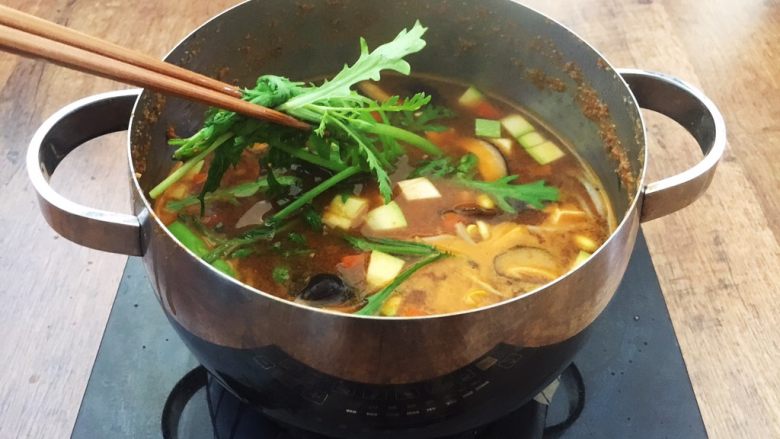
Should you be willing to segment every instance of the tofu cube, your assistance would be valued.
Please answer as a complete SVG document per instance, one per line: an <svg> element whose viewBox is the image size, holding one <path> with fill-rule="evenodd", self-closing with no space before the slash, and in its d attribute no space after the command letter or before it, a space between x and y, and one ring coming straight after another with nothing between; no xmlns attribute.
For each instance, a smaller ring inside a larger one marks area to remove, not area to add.
<svg viewBox="0 0 780 439"><path fill-rule="evenodd" d="M366 281L371 288L376 289L383 287L392 281L401 271L405 264L404 260L376 250L371 252L369 263L366 275Z"/></svg>
<svg viewBox="0 0 780 439"><path fill-rule="evenodd" d="M404 180L397 183L405 199L409 201L437 198L441 197L440 193L431 181L424 177L414 178L415 179Z"/></svg>
<svg viewBox="0 0 780 439"><path fill-rule="evenodd" d="M366 222L367 226L376 231L383 231L399 229L407 226L407 222L402 210L394 200L389 203L371 210L366 216Z"/></svg>

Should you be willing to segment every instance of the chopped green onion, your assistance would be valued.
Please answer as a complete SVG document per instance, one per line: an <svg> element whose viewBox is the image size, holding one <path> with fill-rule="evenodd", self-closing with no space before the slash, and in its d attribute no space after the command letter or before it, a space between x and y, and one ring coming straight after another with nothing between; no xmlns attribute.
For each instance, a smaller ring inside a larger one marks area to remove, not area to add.
<svg viewBox="0 0 780 439"><path fill-rule="evenodd" d="M289 268L282 266L278 266L274 268L272 273L272 277L275 282L279 284L285 284L290 278Z"/></svg>

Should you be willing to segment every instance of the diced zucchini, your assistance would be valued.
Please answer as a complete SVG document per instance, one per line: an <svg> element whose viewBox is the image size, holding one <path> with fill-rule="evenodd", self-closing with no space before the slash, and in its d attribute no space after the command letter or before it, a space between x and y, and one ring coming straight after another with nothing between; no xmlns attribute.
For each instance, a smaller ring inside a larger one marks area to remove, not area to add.
<svg viewBox="0 0 780 439"><path fill-rule="evenodd" d="M518 138L523 135L530 132L535 131L533 125L522 116L517 114L512 114L502 119L501 123L504 127L514 138Z"/></svg>
<svg viewBox="0 0 780 439"><path fill-rule="evenodd" d="M550 141L546 141L538 145L527 149L525 151L541 165L546 165L564 156L565 154L556 144Z"/></svg>
<svg viewBox="0 0 780 439"><path fill-rule="evenodd" d="M397 183L405 199L410 201L437 198L441 197L440 193L431 181L424 177L421 177L412 179L400 181Z"/></svg>
<svg viewBox="0 0 780 439"><path fill-rule="evenodd" d="M501 136L501 125L499 121L495 120L477 118L475 121L475 132L476 136L480 137L497 138Z"/></svg>
<svg viewBox="0 0 780 439"><path fill-rule="evenodd" d="M391 201L390 203L376 208L370 211L366 217L366 223L372 230L379 231L393 230L406 227L407 223L406 219L401 209L395 201Z"/></svg>
<svg viewBox="0 0 780 439"><path fill-rule="evenodd" d="M469 108L473 107L477 105L485 99L483 94L473 86L470 86L461 96L458 101L460 105Z"/></svg>
<svg viewBox="0 0 780 439"><path fill-rule="evenodd" d="M518 142L522 145L524 149L528 149L544 143L546 139L542 135L535 131L526 133L518 138Z"/></svg>
<svg viewBox="0 0 780 439"><path fill-rule="evenodd" d="M375 250L371 252L368 268L366 274L366 280L369 286L373 288L380 288L391 282L401 271L405 264L404 260L382 252Z"/></svg>
<svg viewBox="0 0 780 439"><path fill-rule="evenodd" d="M499 149L503 154L507 156L511 154L514 142L512 139L506 138L489 138L487 140Z"/></svg>
<svg viewBox="0 0 780 439"><path fill-rule="evenodd" d="M332 228L340 228L346 230L359 226L362 222L363 218L369 207L369 203L367 199L353 196L348 196L345 201L342 195L336 195L325 211L322 218L324 223Z"/></svg>
<svg viewBox="0 0 780 439"><path fill-rule="evenodd" d="M591 252L595 251L598 247L598 243L589 237L582 235L575 235L574 240L575 244L582 250L586 252Z"/></svg>
<svg viewBox="0 0 780 439"><path fill-rule="evenodd" d="M576 258L574 263L574 267L577 267L586 261L591 255L592 254L581 250L578 254Z"/></svg>

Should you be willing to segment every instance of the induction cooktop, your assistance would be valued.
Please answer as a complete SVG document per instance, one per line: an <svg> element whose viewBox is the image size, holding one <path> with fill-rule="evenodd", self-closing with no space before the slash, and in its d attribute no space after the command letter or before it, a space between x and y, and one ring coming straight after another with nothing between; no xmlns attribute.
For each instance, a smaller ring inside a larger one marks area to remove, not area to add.
<svg viewBox="0 0 780 439"><path fill-rule="evenodd" d="M460 438L703 438L707 435L645 241L640 234L624 279L613 300L595 323L590 339L569 368L552 384L527 405L494 423L454 436ZM131 258L126 266L72 434L72 438L275 438L324 438L270 420L254 409L243 404L220 386L195 360L165 318L139 258Z"/></svg>

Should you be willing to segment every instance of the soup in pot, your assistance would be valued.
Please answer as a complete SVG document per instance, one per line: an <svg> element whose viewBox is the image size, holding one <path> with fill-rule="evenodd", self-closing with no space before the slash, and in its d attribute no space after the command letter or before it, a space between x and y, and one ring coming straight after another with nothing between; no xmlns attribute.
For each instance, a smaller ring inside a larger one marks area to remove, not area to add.
<svg viewBox="0 0 780 439"><path fill-rule="evenodd" d="M523 295L558 278L581 264L606 240L616 226L612 208L597 177L571 146L524 111L521 106L487 94L474 87L441 78L425 76L383 75L379 82L366 81L337 98L303 99L317 90L277 77L261 77L254 95L248 90L244 99L282 109L315 125L312 134L240 119L228 112L211 112L202 131L182 139L171 130L171 143L179 147L175 156L180 160L161 184L150 192L156 213L183 245L220 271L262 291L303 304L349 313L388 316L424 316L469 310ZM283 93L288 94L278 101L262 100Z"/></svg>
<svg viewBox="0 0 780 439"><path fill-rule="evenodd" d="M373 178L356 176L324 192L312 202L309 209L274 238L237 250L224 259L237 279L260 290L288 299L347 311L358 311L363 303L426 255L400 254L389 248L395 240L431 246L446 255L416 271L390 293L379 309L379 315L402 316L448 313L479 307L521 295L551 281L577 266L602 244L615 226L610 204L596 176L563 140L546 130L516 106L484 95L474 88L436 78L392 76L377 84L365 84L361 89L378 98L427 91L432 103L405 122L438 146L456 167L462 163L475 181L494 182L515 175L514 184L543 180L547 186L557 189L557 197L538 206L508 199L509 209L501 208L492 194L459 181L456 170L448 174L441 163L415 149L406 148L390 177L394 189L391 201L386 205ZM289 200L328 176L291 164L289 175L274 175L284 193L275 197L266 190L268 145L260 142L243 152L239 162L225 173L219 191L207 198L202 216L197 198L205 181L210 163L209 157L156 199L155 210L166 223L183 222L211 247L262 223ZM387 242L387 251L369 244ZM368 241L364 249L359 241L349 242L351 237Z"/></svg>

